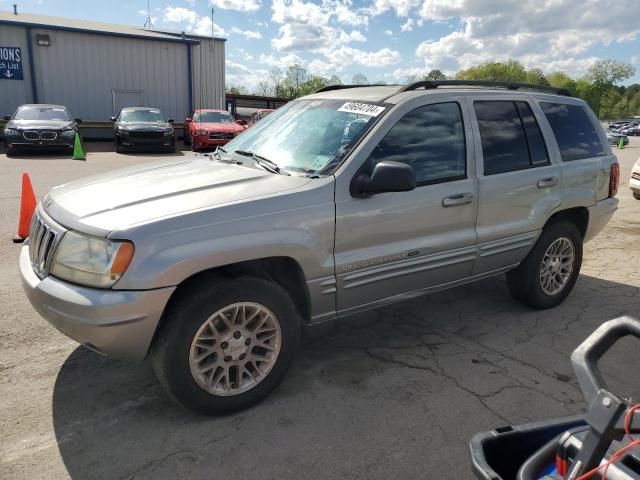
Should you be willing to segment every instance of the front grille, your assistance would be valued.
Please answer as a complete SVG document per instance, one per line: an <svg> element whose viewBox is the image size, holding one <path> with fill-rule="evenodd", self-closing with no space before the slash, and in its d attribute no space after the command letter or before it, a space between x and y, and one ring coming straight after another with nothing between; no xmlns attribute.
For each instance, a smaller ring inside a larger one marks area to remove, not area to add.
<svg viewBox="0 0 640 480"><path fill-rule="evenodd" d="M130 137L135 138L160 138L163 136L163 132L143 131L131 131L129 134Z"/></svg>
<svg viewBox="0 0 640 480"><path fill-rule="evenodd" d="M45 140L55 140L57 137L57 133L55 132L42 132L40 135L40 139Z"/></svg>
<svg viewBox="0 0 640 480"><path fill-rule="evenodd" d="M28 140L47 140L49 141L57 139L57 133L50 131L41 132L33 131L24 131L23 134L24 138Z"/></svg>
<svg viewBox="0 0 640 480"><path fill-rule="evenodd" d="M39 133L35 131L24 131L23 134L24 138L28 140L38 140L40 137Z"/></svg>
<svg viewBox="0 0 640 480"><path fill-rule="evenodd" d="M209 139L214 140L222 140L233 139L236 135L232 132L213 132L209 133Z"/></svg>
<svg viewBox="0 0 640 480"><path fill-rule="evenodd" d="M633 172L632 174L632 178L636 180L640 180L640 172Z"/></svg>
<svg viewBox="0 0 640 480"><path fill-rule="evenodd" d="M64 232L57 228L44 222L42 218L36 213L34 213L31 224L29 235L29 255L34 270L39 277L43 278L48 274L52 258L55 250Z"/></svg>

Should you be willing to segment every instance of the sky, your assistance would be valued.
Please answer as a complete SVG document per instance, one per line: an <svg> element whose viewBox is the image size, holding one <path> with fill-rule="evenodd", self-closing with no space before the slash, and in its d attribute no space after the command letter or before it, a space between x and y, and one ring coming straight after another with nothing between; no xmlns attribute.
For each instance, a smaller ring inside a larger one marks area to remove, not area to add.
<svg viewBox="0 0 640 480"><path fill-rule="evenodd" d="M404 83L410 76L423 76L434 68L450 74L483 61L516 58L528 68L538 67L547 72L560 69L574 77L582 76L593 62L599 59L615 59L630 63L637 69L636 76L625 83L640 83L640 0L150 0L150 14L154 27L188 31L207 35L211 33L211 7L214 11L214 35L226 38L226 67L227 85L242 85L252 89L275 67L284 68L298 62L311 74L340 77L344 83L350 83L354 74L362 73L371 81L381 80L391 83ZM142 27L147 17L147 0L0 0L0 10L10 10L14 2L22 12L86 19Z"/></svg>

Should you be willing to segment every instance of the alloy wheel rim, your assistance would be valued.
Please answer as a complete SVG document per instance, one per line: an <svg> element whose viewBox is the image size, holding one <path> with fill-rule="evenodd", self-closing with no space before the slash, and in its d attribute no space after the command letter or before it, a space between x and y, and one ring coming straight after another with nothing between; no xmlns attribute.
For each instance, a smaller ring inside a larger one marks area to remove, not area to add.
<svg viewBox="0 0 640 480"><path fill-rule="evenodd" d="M251 302L238 302L222 308L209 317L201 326L194 336L189 353L189 365L192 376L200 388L211 394L219 396L231 396L243 393L253 388L265 378L274 366L280 353L282 335L279 322L274 314L264 305Z"/></svg>
<svg viewBox="0 0 640 480"><path fill-rule="evenodd" d="M560 237L550 244L542 259L540 270L540 285L543 291L547 295L555 295L561 292L570 280L573 270L575 255L575 251L573 243L567 237Z"/></svg>

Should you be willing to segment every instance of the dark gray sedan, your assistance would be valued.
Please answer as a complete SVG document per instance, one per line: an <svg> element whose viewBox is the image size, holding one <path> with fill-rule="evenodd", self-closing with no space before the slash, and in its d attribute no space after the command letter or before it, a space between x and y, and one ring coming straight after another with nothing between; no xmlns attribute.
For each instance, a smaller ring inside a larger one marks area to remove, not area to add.
<svg viewBox="0 0 640 480"><path fill-rule="evenodd" d="M65 106L46 104L26 104L20 106L13 114L4 117L8 122L4 128L4 144L6 153L10 155L22 150L42 150L46 151L61 150L72 152L74 144L74 139L78 129L77 125L82 120L73 118Z"/></svg>
<svg viewBox="0 0 640 480"><path fill-rule="evenodd" d="M114 139L116 152L131 150L143 151L150 150L160 150L174 152L176 135L172 124L174 119L167 119L159 109L146 107L124 107L117 117L112 117L114 124Z"/></svg>
<svg viewBox="0 0 640 480"><path fill-rule="evenodd" d="M607 128L606 133L608 142L612 146L619 146L621 139L625 147L629 144L629 139L627 135L620 133L614 132Z"/></svg>

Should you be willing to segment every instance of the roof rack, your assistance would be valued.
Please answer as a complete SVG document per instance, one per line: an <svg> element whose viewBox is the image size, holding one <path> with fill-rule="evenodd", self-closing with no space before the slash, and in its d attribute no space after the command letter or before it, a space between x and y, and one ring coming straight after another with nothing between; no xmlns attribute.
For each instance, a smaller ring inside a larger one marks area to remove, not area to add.
<svg viewBox="0 0 640 480"><path fill-rule="evenodd" d="M561 88L523 83L496 81L472 80L423 80L406 85L401 88L398 93L415 90L420 88L429 89L435 89L439 87L458 86L482 87L501 88L509 90L530 90L546 92L571 97L572 95L568 90Z"/></svg>
<svg viewBox="0 0 640 480"><path fill-rule="evenodd" d="M336 90L365 87L371 87L392 86L396 86L398 85L366 84L347 85L341 84L331 85L318 89L313 93L318 93Z"/></svg>

